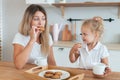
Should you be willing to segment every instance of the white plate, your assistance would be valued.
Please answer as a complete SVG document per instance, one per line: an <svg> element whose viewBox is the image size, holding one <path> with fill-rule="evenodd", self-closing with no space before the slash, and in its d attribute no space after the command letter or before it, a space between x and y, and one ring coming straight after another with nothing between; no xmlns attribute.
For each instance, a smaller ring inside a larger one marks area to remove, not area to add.
<svg viewBox="0 0 120 80"><path fill-rule="evenodd" d="M55 72L59 71L57 72L62 72L61 78L59 79L51 79L54 80L58 80L65 79L69 77L70 77L70 73L66 71L62 70L52 69L50 70L45 70L39 73L38 75L42 77L44 77L45 72L50 71Z"/></svg>

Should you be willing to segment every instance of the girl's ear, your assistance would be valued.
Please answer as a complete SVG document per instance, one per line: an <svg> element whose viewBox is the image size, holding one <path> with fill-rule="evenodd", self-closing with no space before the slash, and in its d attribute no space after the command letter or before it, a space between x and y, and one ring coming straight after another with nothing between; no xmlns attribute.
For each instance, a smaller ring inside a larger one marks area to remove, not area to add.
<svg viewBox="0 0 120 80"><path fill-rule="evenodd" d="M99 39L100 36L98 32L97 31L95 35L96 39Z"/></svg>

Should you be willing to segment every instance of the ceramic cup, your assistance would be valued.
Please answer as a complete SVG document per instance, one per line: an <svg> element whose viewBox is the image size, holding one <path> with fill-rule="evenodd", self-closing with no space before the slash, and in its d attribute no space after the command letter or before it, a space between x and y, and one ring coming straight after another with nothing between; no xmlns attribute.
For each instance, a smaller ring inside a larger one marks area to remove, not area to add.
<svg viewBox="0 0 120 80"><path fill-rule="evenodd" d="M48 65L47 62L47 58L43 58L39 57L34 61L34 63L39 66L47 66Z"/></svg>
<svg viewBox="0 0 120 80"><path fill-rule="evenodd" d="M61 0L58 2L62 3L66 3L66 0Z"/></svg>
<svg viewBox="0 0 120 80"><path fill-rule="evenodd" d="M105 71L106 65L102 63L100 63L96 64L93 68L93 73L97 75L103 75Z"/></svg>

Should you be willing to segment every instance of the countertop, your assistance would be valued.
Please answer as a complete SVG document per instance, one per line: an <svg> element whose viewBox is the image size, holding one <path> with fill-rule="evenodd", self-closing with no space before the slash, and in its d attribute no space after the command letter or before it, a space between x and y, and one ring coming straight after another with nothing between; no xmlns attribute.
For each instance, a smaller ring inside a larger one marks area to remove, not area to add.
<svg viewBox="0 0 120 80"><path fill-rule="evenodd" d="M54 42L53 46L58 47L66 47L70 48L75 44L79 42L66 41L56 41L58 42ZM109 51L110 50L120 50L120 43L104 43L103 42L104 46L105 44Z"/></svg>
<svg viewBox="0 0 120 80"><path fill-rule="evenodd" d="M25 66L23 69L19 70L14 67L14 63L12 62L4 62L0 61L0 80L44 80L40 78L41 77L37 75L39 74L33 73L32 73L33 71L35 70L33 70L28 73L24 72L32 69L36 67L35 65L31 64L30 64L25 65ZM88 70L77 68L64 67L56 66L50 66L49 64L48 69L57 69L67 71L70 73L70 77L80 74L83 74L81 73L85 74L84 79L82 80L97 80L99 79L96 78L93 76L92 71L93 70ZM114 80L120 80L120 72L111 72L109 75L101 79L100 79L98 80ZM38 70L39 69L43 69L41 68L37 68L35 71ZM68 80L67 78L66 80Z"/></svg>

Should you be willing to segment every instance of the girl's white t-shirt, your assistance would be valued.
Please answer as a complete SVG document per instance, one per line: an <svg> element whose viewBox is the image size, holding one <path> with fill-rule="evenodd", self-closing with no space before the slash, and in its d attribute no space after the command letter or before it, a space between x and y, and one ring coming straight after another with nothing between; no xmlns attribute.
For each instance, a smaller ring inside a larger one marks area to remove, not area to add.
<svg viewBox="0 0 120 80"><path fill-rule="evenodd" d="M109 53L105 45L104 45L99 42L98 42L96 46L91 50L89 52L87 45L85 44L84 43L81 49L80 47L80 51L79 49L80 52L79 63L80 68L88 69L92 69L94 65L101 62L101 59L109 56Z"/></svg>
<svg viewBox="0 0 120 80"><path fill-rule="evenodd" d="M38 44L36 41L34 44L31 52L28 60L28 63L30 63L34 64L34 60L38 58L38 57L42 57L41 58L43 57L46 58L48 57L44 55L41 53L41 47L40 49L41 45L42 44ZM28 43L30 39L30 36L25 36L19 33L17 33L14 38L12 44L17 44L21 45L25 47ZM49 36L49 45L52 46L53 44L52 38L50 34Z"/></svg>

